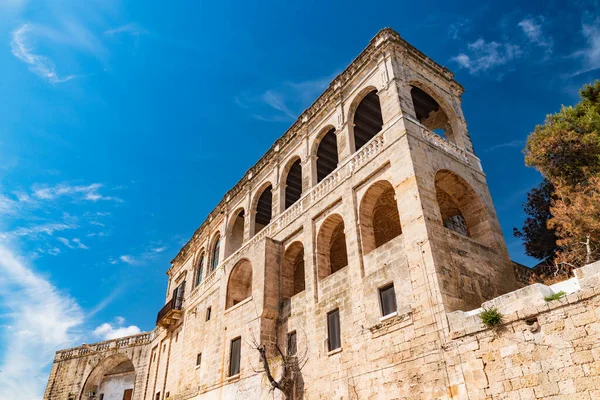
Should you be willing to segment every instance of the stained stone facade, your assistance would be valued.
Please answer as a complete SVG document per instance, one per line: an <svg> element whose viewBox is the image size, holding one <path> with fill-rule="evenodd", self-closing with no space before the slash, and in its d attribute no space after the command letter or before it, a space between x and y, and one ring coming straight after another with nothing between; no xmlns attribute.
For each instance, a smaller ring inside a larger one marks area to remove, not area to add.
<svg viewBox="0 0 600 400"><path fill-rule="evenodd" d="M275 376L281 373L281 357L275 348L294 349L305 364L295 379L291 399L428 399L547 398L554 396L589 399L600 384L600 352L595 349L600 338L598 268L591 266L560 289L519 283L508 254L479 159L475 155L461 107L462 88L447 69L436 64L389 29L384 29L329 87L222 200L175 257L167 273L169 279L165 307L158 313L156 329L141 335L59 351L54 362L44 399L78 400L118 398L140 400L187 399L281 399L281 392L271 390L254 343L264 344ZM482 303L495 305L506 314L500 329L486 329L476 318ZM542 295L563 289L571 295L547 304Z"/></svg>

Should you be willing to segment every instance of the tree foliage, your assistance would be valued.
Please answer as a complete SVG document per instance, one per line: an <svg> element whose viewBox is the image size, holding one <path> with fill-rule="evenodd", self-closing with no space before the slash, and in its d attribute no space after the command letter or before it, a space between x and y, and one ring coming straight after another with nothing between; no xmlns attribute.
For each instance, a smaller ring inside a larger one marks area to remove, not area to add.
<svg viewBox="0 0 600 400"><path fill-rule="evenodd" d="M527 196L527 201L524 205L524 209L527 217L521 230L514 228L514 236L523 239L526 254L537 259L550 261L554 259L555 254L558 249L557 240L555 229L548 227L547 222L552 216L550 211L552 198L554 191L554 187L551 182L545 179L538 187L532 189Z"/></svg>
<svg viewBox="0 0 600 400"><path fill-rule="evenodd" d="M600 241L600 80L592 84L584 86L580 92L581 101L573 107L562 107L558 113L547 116L545 123L536 127L528 139L525 151L525 160L527 165L537 168L554 189L549 197L550 203L550 219L544 212L527 214L531 217L541 219L531 226L543 225L543 218L547 218L547 228L554 230L558 240L557 262L577 266L598 259L599 255L596 250ZM524 226L523 235L527 245L529 237ZM534 197L542 194L531 192Z"/></svg>

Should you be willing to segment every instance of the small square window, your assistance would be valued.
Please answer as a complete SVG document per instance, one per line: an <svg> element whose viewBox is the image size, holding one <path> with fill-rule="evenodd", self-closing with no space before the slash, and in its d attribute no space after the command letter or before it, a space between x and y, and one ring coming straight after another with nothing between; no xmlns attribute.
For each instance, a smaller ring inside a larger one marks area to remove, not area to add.
<svg viewBox="0 0 600 400"><path fill-rule="evenodd" d="M196 361L196 365L198 368L201 364L202 353L198 353L197 356Z"/></svg>
<svg viewBox="0 0 600 400"><path fill-rule="evenodd" d="M382 315L385 316L389 315L397 311L396 297L394 288L393 283L383 287L379 289L379 293L381 309Z"/></svg>
<svg viewBox="0 0 600 400"><path fill-rule="evenodd" d="M341 347L341 341L340 322L339 309L335 309L327 314L328 341L328 350L332 351Z"/></svg>
<svg viewBox="0 0 600 400"><path fill-rule="evenodd" d="M155 396L155 400L160 400L160 392L157 392Z"/></svg>
<svg viewBox="0 0 600 400"><path fill-rule="evenodd" d="M208 307L206 313L206 321L209 321L211 317L211 307Z"/></svg>
<svg viewBox="0 0 600 400"><path fill-rule="evenodd" d="M241 348L241 338L239 337L232 340L231 343L230 359L229 372L229 376L234 376L240 373Z"/></svg>
<svg viewBox="0 0 600 400"><path fill-rule="evenodd" d="M99 396L99 400L104 400L104 393L101 393ZM70 399L72 399L71 397Z"/></svg>
<svg viewBox="0 0 600 400"><path fill-rule="evenodd" d="M288 356L292 356L296 355L297 351L297 336L296 331L295 331L288 333L287 342L287 354Z"/></svg>

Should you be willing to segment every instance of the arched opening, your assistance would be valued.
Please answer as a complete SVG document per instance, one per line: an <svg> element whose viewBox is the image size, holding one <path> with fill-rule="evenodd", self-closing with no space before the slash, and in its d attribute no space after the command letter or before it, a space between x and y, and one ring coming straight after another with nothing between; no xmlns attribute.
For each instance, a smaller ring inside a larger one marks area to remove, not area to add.
<svg viewBox="0 0 600 400"><path fill-rule="evenodd" d="M446 228L454 231L462 235L471 237L483 243L491 244L492 240L492 234L489 222L489 216L482 201L471 186L463 179L451 171L441 170L436 173L435 179L436 197L443 223Z"/></svg>
<svg viewBox="0 0 600 400"><path fill-rule="evenodd" d="M204 273L205 267L204 269L205 258L205 254L203 250L198 260L195 270L194 287L198 286L202 281Z"/></svg>
<svg viewBox="0 0 600 400"><path fill-rule="evenodd" d="M91 393L95 399L103 398L105 400L131 400L133 393L135 382L135 369L131 360L125 354L117 354L108 357L100 361L98 365L94 368L88 377L79 398L82 400L88 400Z"/></svg>
<svg viewBox="0 0 600 400"><path fill-rule="evenodd" d="M231 272L227 287L226 308L227 309L252 296L252 266L250 261L244 259L238 262L234 267Z"/></svg>
<svg viewBox="0 0 600 400"><path fill-rule="evenodd" d="M317 167L317 182L321 181L337 168L339 158L338 160L337 138L334 127L324 135L320 142L316 153L317 157L316 165Z"/></svg>
<svg viewBox="0 0 600 400"><path fill-rule="evenodd" d="M292 205L299 200L302 194L302 171L301 162L299 158L290 166L286 180L285 195L285 209L289 208Z"/></svg>
<svg viewBox="0 0 600 400"><path fill-rule="evenodd" d="M394 189L389 181L380 181L373 184L366 192L361 202L360 213L360 224L362 239L363 252L366 254L388 242L401 234L402 232L395 193Z"/></svg>
<svg viewBox="0 0 600 400"><path fill-rule="evenodd" d="M435 99L419 87L413 86L411 88L411 94L416 116L419 122L429 130L445 138L454 143L455 141L451 121L446 113Z"/></svg>
<svg viewBox="0 0 600 400"><path fill-rule="evenodd" d="M333 214L324 221L319 231L317 242L317 250L318 276L319 280L324 278L338 271L348 265L348 261L346 241L344 229L344 222L341 216L337 214Z"/></svg>
<svg viewBox="0 0 600 400"><path fill-rule="evenodd" d="M254 233L257 233L270 223L272 215L272 186L269 184L263 191L260 196L256 204L255 224L255 228Z"/></svg>
<svg viewBox="0 0 600 400"><path fill-rule="evenodd" d="M216 270L219 264L220 260L219 261L220 253L220 234L218 233L214 236L211 254L211 272Z"/></svg>
<svg viewBox="0 0 600 400"><path fill-rule="evenodd" d="M380 132L383 126L382 112L379 98L375 90L368 93L361 101L357 107L354 116L354 134L355 152L363 146L377 134Z"/></svg>
<svg viewBox="0 0 600 400"><path fill-rule="evenodd" d="M305 279L304 256L304 248L301 242L294 242L285 251L282 268L281 296L283 300L291 298L292 296L301 292L305 289Z"/></svg>
<svg viewBox="0 0 600 400"><path fill-rule="evenodd" d="M229 234L226 247L227 249L225 256L226 257L232 254L242 246L244 237L244 229L245 213L244 209L240 209L230 222L229 227Z"/></svg>

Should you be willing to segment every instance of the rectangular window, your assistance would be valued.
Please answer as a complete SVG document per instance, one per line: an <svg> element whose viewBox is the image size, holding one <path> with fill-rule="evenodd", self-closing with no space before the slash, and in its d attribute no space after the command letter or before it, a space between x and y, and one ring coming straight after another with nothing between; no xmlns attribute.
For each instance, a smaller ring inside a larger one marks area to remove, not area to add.
<svg viewBox="0 0 600 400"><path fill-rule="evenodd" d="M241 347L241 339L239 337L231 341L230 361L229 370L229 376L234 376L240 373L240 369Z"/></svg>
<svg viewBox="0 0 600 400"><path fill-rule="evenodd" d="M296 331L295 331L288 333L287 348L287 355L290 356L296 355L297 351L297 336Z"/></svg>
<svg viewBox="0 0 600 400"><path fill-rule="evenodd" d="M393 283L383 287L379 289L380 302L381 306L382 315L385 316L389 315L397 311L396 297L394 288Z"/></svg>
<svg viewBox="0 0 600 400"><path fill-rule="evenodd" d="M103 400L104 398L104 393L101 393L99 396L99 400Z"/></svg>
<svg viewBox="0 0 600 400"><path fill-rule="evenodd" d="M160 392L157 392L155 396L155 400L160 400Z"/></svg>
<svg viewBox="0 0 600 400"><path fill-rule="evenodd" d="M209 321L211 317L211 307L208 307L206 313L206 321Z"/></svg>
<svg viewBox="0 0 600 400"><path fill-rule="evenodd" d="M197 367L201 365L201 363L202 353L198 353L197 355L196 364Z"/></svg>
<svg viewBox="0 0 600 400"><path fill-rule="evenodd" d="M332 351L341 347L341 341L339 309L335 309L327 314L328 340L328 350Z"/></svg>

